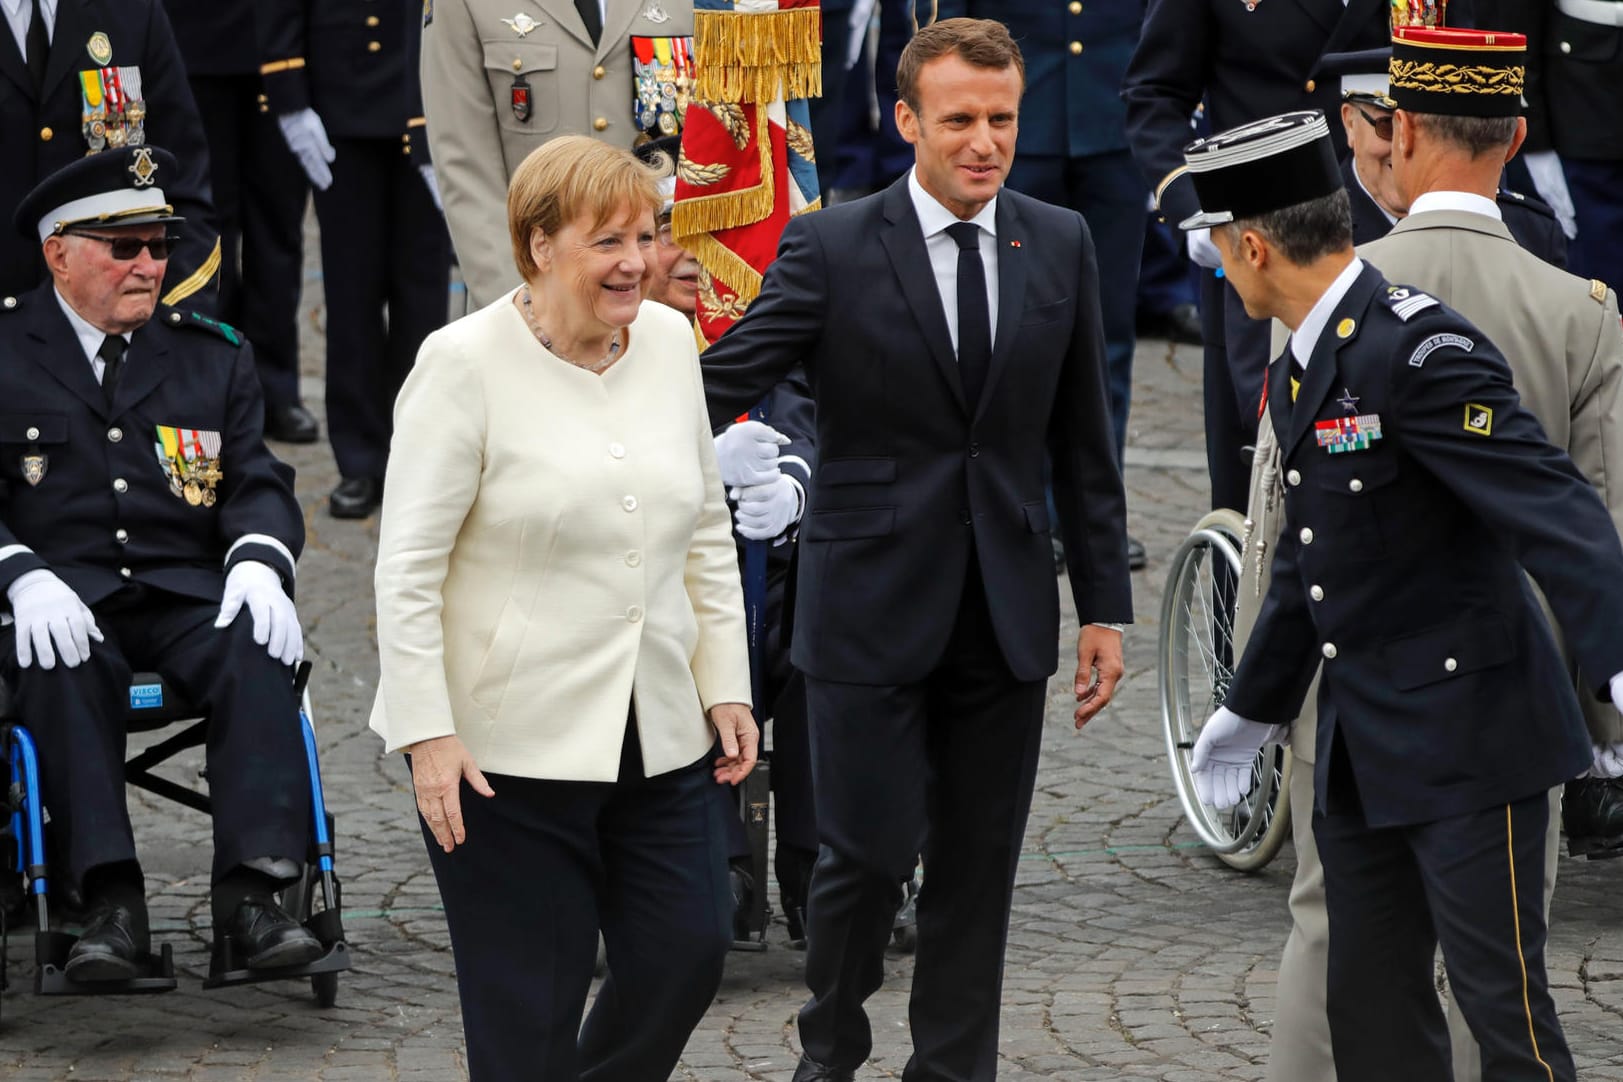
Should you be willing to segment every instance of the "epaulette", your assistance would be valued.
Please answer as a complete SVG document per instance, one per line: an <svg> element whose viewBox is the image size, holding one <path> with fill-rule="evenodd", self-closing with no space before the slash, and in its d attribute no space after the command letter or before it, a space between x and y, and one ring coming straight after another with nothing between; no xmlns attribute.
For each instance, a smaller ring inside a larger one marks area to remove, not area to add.
<svg viewBox="0 0 1623 1082"><path fill-rule="evenodd" d="M165 307L160 312L160 318L171 326L178 328L187 327L206 330L222 338L234 346L240 347L243 343L243 337L237 329L229 324L213 319L196 311Z"/></svg>
<svg viewBox="0 0 1623 1082"><path fill-rule="evenodd" d="M1411 287L1388 285L1383 300L1400 320L1406 322L1419 312L1440 303L1436 298Z"/></svg>
<svg viewBox="0 0 1623 1082"><path fill-rule="evenodd" d="M1597 279L1591 279L1590 284L1589 295L1596 302L1604 305L1608 295L1609 287L1604 281Z"/></svg>
<svg viewBox="0 0 1623 1082"><path fill-rule="evenodd" d="M1509 189L1501 188L1497 192L1497 202L1507 205L1515 205L1552 219L1556 218L1555 210L1539 198Z"/></svg>

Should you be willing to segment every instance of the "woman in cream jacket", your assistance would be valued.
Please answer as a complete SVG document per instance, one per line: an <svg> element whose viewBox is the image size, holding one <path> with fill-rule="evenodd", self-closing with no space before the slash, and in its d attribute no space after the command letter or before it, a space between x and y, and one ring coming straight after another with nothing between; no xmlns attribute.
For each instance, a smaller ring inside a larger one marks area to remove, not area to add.
<svg viewBox="0 0 1623 1082"><path fill-rule="evenodd" d="M428 846L451 931L473 1082L514 1079L664 1081L715 991L731 933L721 784L739 781L754 764L756 744L736 557L707 421L693 337L680 315L641 298L659 198L651 172L625 152L578 136L543 145L514 172L508 218L522 286L428 338L398 400L376 575L381 681L370 724L392 751L407 751ZM612 971L581 1028L600 927Z"/></svg>

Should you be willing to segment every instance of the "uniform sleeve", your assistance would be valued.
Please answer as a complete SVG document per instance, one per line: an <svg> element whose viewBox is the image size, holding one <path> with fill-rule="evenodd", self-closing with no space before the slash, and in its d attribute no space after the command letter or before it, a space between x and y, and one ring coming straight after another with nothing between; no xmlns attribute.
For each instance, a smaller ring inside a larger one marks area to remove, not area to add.
<svg viewBox="0 0 1623 1082"><path fill-rule="evenodd" d="M1126 105L1128 143L1167 221L1175 223L1200 211L1191 180L1177 172L1185 165L1183 149L1192 139L1191 117L1202 101L1211 72L1210 44L1213 36L1208 0L1150 0L1140 39L1128 67L1121 93Z"/></svg>
<svg viewBox="0 0 1623 1082"><path fill-rule="evenodd" d="M212 315L216 307L221 250L212 198L208 149L202 122L186 76L177 41L162 4L154 2L151 11L141 68L142 92L147 107L146 140L171 152L179 165L179 176L157 179L174 210L186 219L180 229L181 243L169 261L165 277L163 304L180 304Z"/></svg>
<svg viewBox="0 0 1623 1082"><path fill-rule="evenodd" d="M380 664L379 689L384 708L386 750L392 752L413 743L455 733L446 675L442 622L443 588L456 538L478 495L484 459L487 420L484 395L475 360L464 355L442 331L427 339L397 399L374 581L377 611L376 631Z"/></svg>
<svg viewBox="0 0 1623 1082"><path fill-rule="evenodd" d="M809 385L803 367L797 365L787 378L771 391L767 399L768 423L791 441L781 449L779 460L780 470L800 487L802 502L817 464L815 409Z"/></svg>
<svg viewBox="0 0 1623 1082"><path fill-rule="evenodd" d="M435 0L433 21L422 30L421 89L429 138L448 226L473 307L484 307L518 282L518 274L511 257L506 211L507 179L499 130L485 75L482 46L466 0Z"/></svg>
<svg viewBox="0 0 1623 1082"><path fill-rule="evenodd" d="M259 45L261 81L270 111L277 116L309 108L311 104L306 67L307 0L256 0L254 6L255 28Z"/></svg>
<svg viewBox="0 0 1623 1082"><path fill-rule="evenodd" d="M1616 293L1609 291L1602 306L1590 366L1576 392L1572 408L1569 452L1574 462L1595 488L1608 511L1619 534L1623 536L1623 326L1620 322Z"/></svg>
<svg viewBox="0 0 1623 1082"><path fill-rule="evenodd" d="M295 565L305 539L303 514L294 494L294 469L275 457L263 441L263 400L250 345L245 344L235 351L228 406L227 431L222 433L222 473L219 527L226 552L223 571L228 572L238 563L251 560L267 564L277 571L290 598L294 595Z"/></svg>
<svg viewBox="0 0 1623 1082"><path fill-rule="evenodd" d="M1245 719L1272 725L1291 725L1299 714L1318 668L1317 635L1310 613L1297 564L1299 543L1288 516L1270 570L1269 585L1223 705Z"/></svg>

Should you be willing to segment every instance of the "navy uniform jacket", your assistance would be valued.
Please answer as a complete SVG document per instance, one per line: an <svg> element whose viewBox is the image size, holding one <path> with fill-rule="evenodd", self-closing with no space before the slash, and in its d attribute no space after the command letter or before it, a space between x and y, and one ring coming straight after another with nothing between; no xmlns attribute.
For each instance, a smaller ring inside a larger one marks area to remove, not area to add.
<svg viewBox="0 0 1623 1082"><path fill-rule="evenodd" d="M181 175L156 178L177 213L185 217L181 245L170 260L164 286L164 302L212 309L220 255L218 238L209 224L213 216L206 140L168 18L158 0L59 0L42 99L37 98L10 28L0 28L0 147L5 147L5 168L0 171L0 205L7 217L40 180L88 152L80 73L108 67L137 69L145 111L145 142L171 151L179 164ZM25 239L8 227L0 230L0 294L26 291L46 279L38 239ZM97 33L105 34L111 54L104 64L90 54L91 42Z"/></svg>
<svg viewBox="0 0 1623 1082"><path fill-rule="evenodd" d="M1018 154L1071 157L1101 154L1126 149L1126 110L1119 93L1145 17L1145 0L940 0L939 17L967 16L992 18L1003 22L1021 47L1026 68L1026 86L1019 117Z"/></svg>
<svg viewBox="0 0 1623 1082"><path fill-rule="evenodd" d="M258 74L262 61L255 27L254 0L162 0L169 16L189 77Z"/></svg>
<svg viewBox="0 0 1623 1082"><path fill-rule="evenodd" d="M1617 12L1610 24L1577 19L1560 11L1554 0L1475 0L1484 25L1527 34L1529 40L1525 92L1529 129L1525 152L1553 149L1564 157L1609 160L1623 159L1623 42L1623 0L1600 0L1603 8Z"/></svg>
<svg viewBox="0 0 1623 1082"><path fill-rule="evenodd" d="M1286 525L1275 559L1272 582L1225 703L1242 718L1285 724L1297 715L1318 662L1323 661L1315 780L1320 810L1334 806L1332 754L1346 754L1368 826L1379 827L1435 820L1540 793L1585 771L1591 760L1590 742L1569 675L1522 569L1542 587L1583 671L1604 680L1623 670L1623 547L1599 496L1564 452L1552 446L1514 391L1510 368L1491 342L1459 315L1418 290L1390 285L1368 265L1330 318L1303 375L1288 352L1269 368L1269 408L1283 454ZM1353 419L1381 433L1364 449L1329 451L1320 429ZM1292 405L1288 379L1300 374L1300 392Z"/></svg>
<svg viewBox="0 0 1623 1082"><path fill-rule="evenodd" d="M262 399L250 348L232 330L191 312L161 306L151 321L133 333L113 409L109 411L90 364L49 283L29 293L0 301L0 590L26 571L48 566L92 606L129 580L209 603L221 599L224 573L241 560L258 560L276 569L290 595L304 537L303 516L292 492L293 470L273 457L262 439ZM198 482L198 493L212 489L213 502L188 500L162 459L160 427L188 432L215 461L219 477Z"/></svg>

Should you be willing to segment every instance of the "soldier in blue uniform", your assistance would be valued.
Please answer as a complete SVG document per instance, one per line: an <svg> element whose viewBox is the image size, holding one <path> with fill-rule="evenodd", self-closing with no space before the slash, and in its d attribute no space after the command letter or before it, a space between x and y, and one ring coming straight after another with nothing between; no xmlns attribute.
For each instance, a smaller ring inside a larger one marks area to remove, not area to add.
<svg viewBox="0 0 1623 1082"><path fill-rule="evenodd" d="M1328 1009L1336 1071L1344 1080L1449 1078L1449 1043L1434 983L1433 956L1440 942L1454 997L1482 1047L1484 1079L1576 1078L1546 983L1542 899L1550 789L1590 767L1590 741L1572 682L1523 570L1540 584L1595 695L1623 709L1623 545L1592 485L1520 404L1507 362L1477 328L1425 292L1390 283L1353 253L1348 205L1323 114L1301 112L1273 117L1189 145L1186 156L1201 210L1181 226L1211 229L1228 278L1254 318L1278 318L1293 331L1288 349L1266 372L1270 416L1284 457L1286 525L1261 611L1222 708L1203 726L1191 762L1200 798L1216 807L1234 806L1249 787L1252 757L1297 716L1317 664L1322 661L1313 825L1324 867L1329 923ZM1517 57L1500 50L1442 50L1434 62L1490 86Z"/></svg>
<svg viewBox="0 0 1623 1082"><path fill-rule="evenodd" d="M291 595L304 526L289 470L262 443L262 400L250 349L234 329L194 312L158 305L158 293L179 221L161 185L181 173L169 152L143 144L81 158L40 183L16 211L16 230L41 246L52 281L0 304L0 579L12 617L0 634L0 667L39 743L55 868L80 885L91 914L65 965L70 979L91 982L134 977L150 947L142 879L124 799L125 705L132 671L159 670L183 695L210 710L207 761L214 809L213 911L216 928L254 969L303 964L321 955L320 943L276 905L274 893L300 873L309 838L309 780L290 667L302 653L302 638Z"/></svg>
<svg viewBox="0 0 1623 1082"><path fill-rule="evenodd" d="M306 178L287 146L261 85L261 66L274 68L279 58L265 56L259 46L251 0L165 0L208 143L216 228L221 242L218 317L240 328L252 343L266 404L266 437L293 443L312 443L319 437L319 425L300 399L297 318L303 274L303 218L310 194Z"/></svg>
<svg viewBox="0 0 1623 1082"><path fill-rule="evenodd" d="M330 512L338 518L365 518L379 506L391 434L393 402L425 336L445 323L448 313L450 239L439 207L419 89L418 64L424 7L419 0L266 0L254 6L267 54L279 58L266 66L265 89L273 112L300 119L283 127L312 180L320 225L327 319L327 429L342 480L328 499Z"/></svg>
<svg viewBox="0 0 1623 1082"><path fill-rule="evenodd" d="M5 8L8 33L0 34L0 146L6 147L6 167L0 174L0 207L14 208L40 180L89 152L150 143L169 148L185 163L167 181L168 194L186 220L164 282L163 301L212 311L221 250L212 226L207 144L169 21L158 0L59 0L54 4L7 3ZM35 287L46 277L39 246L0 229L0 293L16 293Z"/></svg>

